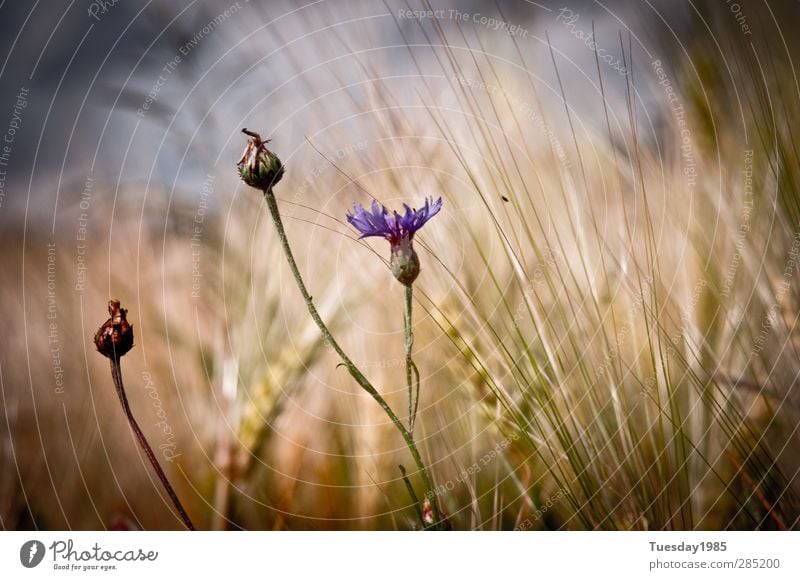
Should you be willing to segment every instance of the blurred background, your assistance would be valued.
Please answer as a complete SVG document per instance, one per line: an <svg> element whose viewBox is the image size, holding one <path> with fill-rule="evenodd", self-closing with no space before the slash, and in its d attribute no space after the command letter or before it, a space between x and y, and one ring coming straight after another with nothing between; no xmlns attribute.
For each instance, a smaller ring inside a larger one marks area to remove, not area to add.
<svg viewBox="0 0 800 580"><path fill-rule="evenodd" d="M137 343L121 364L132 409L183 502L200 529L413 529L418 524L397 464L405 464L420 495L421 482L399 434L372 399L358 388L313 324L285 262L260 193L239 182L235 167L246 142L242 127L262 133L287 168L275 192L300 269L322 315L347 352L403 418L406 394L403 349L403 290L388 271L386 241L359 238L344 218L353 203L420 206L425 196L443 196L443 210L416 238L423 270L415 286L414 348L422 389L416 438L436 485L438 499L455 529L796 529L800 524L798 491L800 195L798 44L798 2L623 2L498 0L493 2L143 0L0 3L0 291L0 405L0 523L3 529L180 529L182 525L127 425L104 359L90 341L114 297L128 310Z"/></svg>

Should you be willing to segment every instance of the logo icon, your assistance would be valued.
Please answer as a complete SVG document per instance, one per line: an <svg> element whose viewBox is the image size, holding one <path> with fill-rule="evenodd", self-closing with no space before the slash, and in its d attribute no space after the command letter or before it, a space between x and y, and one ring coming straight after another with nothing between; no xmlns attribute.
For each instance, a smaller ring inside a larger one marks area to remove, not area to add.
<svg viewBox="0 0 800 580"><path fill-rule="evenodd" d="M40 564L45 555L45 547L43 543L37 540L29 540L23 544L20 550L20 560L23 566L27 568L33 568Z"/></svg>

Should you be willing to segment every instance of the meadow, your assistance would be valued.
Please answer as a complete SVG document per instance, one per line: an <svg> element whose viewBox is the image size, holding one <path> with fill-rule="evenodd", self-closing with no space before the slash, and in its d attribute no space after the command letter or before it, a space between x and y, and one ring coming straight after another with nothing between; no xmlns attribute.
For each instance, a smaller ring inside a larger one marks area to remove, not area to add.
<svg viewBox="0 0 800 580"><path fill-rule="evenodd" d="M110 129L90 145L97 162L76 162L36 193L50 204L3 206L0 327L7 338L1 350L0 516L3 529L180 529L182 525L126 423L105 361L91 342L111 297L122 301L135 332L135 346L121 361L131 408L188 512L199 529L336 530L407 530L422 527L399 466L421 499L425 486L402 437L375 400L361 389L312 320L285 259L262 192L241 183L235 167L247 142L242 127L259 132L286 168L273 190L296 261L317 309L338 343L404 423L408 418L403 285L393 278L385 240L362 238L346 217L355 203L421 207L429 196L442 198L442 209L415 237L421 268L413 287L413 353L421 387L413 437L434 482L431 495L454 530L786 530L800 527L799 456L800 161L793 133L800 125L800 87L793 61L799 50L790 26L798 17L791 3L722 2L658 3L635 9L569 1L538 8L513 1L446 7L375 2L257 7L217 2L179 20L163 5L151 17L162 36L143 62L112 78L92 101Z"/></svg>

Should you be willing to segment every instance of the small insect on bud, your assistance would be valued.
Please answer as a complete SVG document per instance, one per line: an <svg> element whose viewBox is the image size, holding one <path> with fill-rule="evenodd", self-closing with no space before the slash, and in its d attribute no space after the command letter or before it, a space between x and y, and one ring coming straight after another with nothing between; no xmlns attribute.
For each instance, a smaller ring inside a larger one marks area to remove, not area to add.
<svg viewBox="0 0 800 580"><path fill-rule="evenodd" d="M284 175L284 168L279 158L265 147L269 140L263 141L258 133L244 129L241 131L250 137L243 154L237 165L241 179L248 185L266 192L278 183Z"/></svg>
<svg viewBox="0 0 800 580"><path fill-rule="evenodd" d="M127 310L122 308L118 300L111 300L108 304L108 310L111 317L100 327L94 337L94 341L98 352L111 359L118 359L129 351L134 345L133 327L127 321Z"/></svg>

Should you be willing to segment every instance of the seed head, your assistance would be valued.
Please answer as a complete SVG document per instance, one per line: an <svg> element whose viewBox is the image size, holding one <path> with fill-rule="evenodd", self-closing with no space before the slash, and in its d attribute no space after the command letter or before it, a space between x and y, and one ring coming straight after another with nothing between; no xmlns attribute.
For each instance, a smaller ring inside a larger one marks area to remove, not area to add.
<svg viewBox="0 0 800 580"><path fill-rule="evenodd" d="M259 134L243 128L242 132L250 137L242 156L237 165L241 179L249 186L268 192L280 181L284 174L284 168L279 158L265 147L269 140L263 141Z"/></svg>
<svg viewBox="0 0 800 580"><path fill-rule="evenodd" d="M129 351L134 345L133 327L127 321L127 310L122 308L118 300L111 300L108 304L108 310L111 317L100 327L94 337L94 341L98 352L111 359L118 359Z"/></svg>

